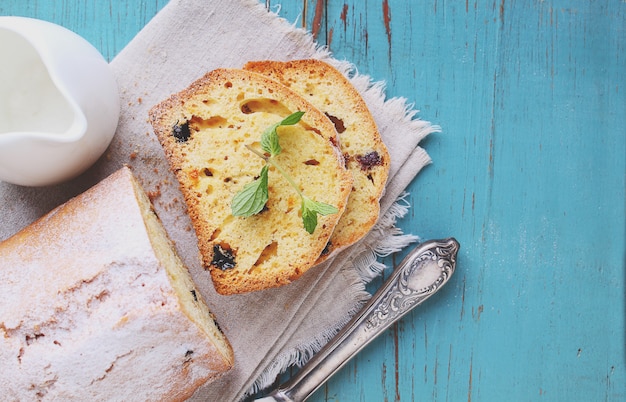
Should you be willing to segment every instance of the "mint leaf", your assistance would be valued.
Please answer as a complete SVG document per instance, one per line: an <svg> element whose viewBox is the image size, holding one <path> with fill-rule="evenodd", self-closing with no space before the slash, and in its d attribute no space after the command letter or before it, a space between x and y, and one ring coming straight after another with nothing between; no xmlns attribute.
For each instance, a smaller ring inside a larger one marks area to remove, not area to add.
<svg viewBox="0 0 626 402"><path fill-rule="evenodd" d="M317 214L315 211L308 209L304 208L304 202L303 204L302 212L302 216L303 224L305 229L309 234L313 234L314 231L317 225Z"/></svg>
<svg viewBox="0 0 626 402"><path fill-rule="evenodd" d="M231 206L232 214L236 216L248 217L258 213L263 209L268 200L268 167L266 164L262 169L259 178L250 183L246 184L233 198Z"/></svg>
<svg viewBox="0 0 626 402"><path fill-rule="evenodd" d="M311 208L315 211L320 215L326 216L327 215L338 213L338 209L334 206L326 203L320 202L312 201L313 205L315 206Z"/></svg>
<svg viewBox="0 0 626 402"><path fill-rule="evenodd" d="M300 121L305 112L301 111L299 111L293 113L282 120L279 124L281 126L295 125L296 124Z"/></svg>
<svg viewBox="0 0 626 402"><path fill-rule="evenodd" d="M261 148L272 156L278 155L282 150L279 143L279 138L276 130L280 123L276 123L264 131L261 138Z"/></svg>
<svg viewBox="0 0 626 402"><path fill-rule="evenodd" d="M315 201L303 195L302 196L302 203L301 207L302 217L303 223L306 231L311 234L313 233L317 225L317 215L323 215L323 216L339 212L337 208L329 204Z"/></svg>
<svg viewBox="0 0 626 402"><path fill-rule="evenodd" d="M272 156L278 155L282 150L279 143L279 137L277 133L277 128L281 126L285 126L294 125L298 123L301 119L305 112L298 111L298 112L293 113L285 118L280 122L273 125L267 128L263 133L261 137L261 148Z"/></svg>

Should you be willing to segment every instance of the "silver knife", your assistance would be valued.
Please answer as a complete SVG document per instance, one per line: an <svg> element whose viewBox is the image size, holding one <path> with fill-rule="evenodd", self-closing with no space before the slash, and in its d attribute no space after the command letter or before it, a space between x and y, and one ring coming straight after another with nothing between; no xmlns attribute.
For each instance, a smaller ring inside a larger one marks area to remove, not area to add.
<svg viewBox="0 0 626 402"><path fill-rule="evenodd" d="M430 240L419 245L409 253L395 269L393 273L357 315L328 343L299 370L296 375L266 397L255 400L258 402L300 402L305 400L312 394L355 355L385 330L415 307L419 305L439 290L450 278L455 271L457 254L460 246L454 237L443 240Z"/></svg>

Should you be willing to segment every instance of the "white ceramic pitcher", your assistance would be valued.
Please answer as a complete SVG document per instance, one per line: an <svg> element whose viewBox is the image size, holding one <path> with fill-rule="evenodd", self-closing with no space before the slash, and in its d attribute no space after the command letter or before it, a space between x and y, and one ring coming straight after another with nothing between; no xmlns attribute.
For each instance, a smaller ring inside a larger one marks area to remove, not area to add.
<svg viewBox="0 0 626 402"><path fill-rule="evenodd" d="M119 93L112 71L103 56L86 40L73 32L56 24L36 19L10 16L0 18L0 136L0 180L26 186L40 186L54 184L77 176L93 164L104 152L112 140L118 121L120 109Z"/></svg>

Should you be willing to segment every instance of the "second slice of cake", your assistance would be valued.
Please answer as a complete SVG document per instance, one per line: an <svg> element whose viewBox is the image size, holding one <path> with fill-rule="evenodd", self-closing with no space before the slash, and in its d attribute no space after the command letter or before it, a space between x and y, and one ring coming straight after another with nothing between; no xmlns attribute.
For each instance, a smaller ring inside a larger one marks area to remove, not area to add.
<svg viewBox="0 0 626 402"><path fill-rule="evenodd" d="M390 157L373 118L365 102L359 93L342 73L324 61L313 59L305 59L286 62L266 60L247 63L244 68L267 76L278 81L303 97L327 115L336 126L340 139L342 151L346 160L346 165L353 175L354 183L347 207L330 240L326 254L321 256L318 262L353 244L365 236L377 221L380 211L379 201L384 191L390 168Z"/></svg>

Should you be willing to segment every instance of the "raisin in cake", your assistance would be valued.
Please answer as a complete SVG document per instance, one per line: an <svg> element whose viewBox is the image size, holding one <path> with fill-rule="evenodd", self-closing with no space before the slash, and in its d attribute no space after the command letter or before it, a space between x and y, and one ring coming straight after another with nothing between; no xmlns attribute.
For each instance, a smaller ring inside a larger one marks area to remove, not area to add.
<svg viewBox="0 0 626 402"><path fill-rule="evenodd" d="M345 76L327 63L314 59L305 59L286 62L272 61L258 61L246 63L245 69L263 74L282 83L305 98L323 112L334 122L340 137L341 148L348 166L354 177L354 187L349 199L347 207L332 236L325 253L318 262L361 239L374 226L380 211L379 201L387 181L390 164L389 155L379 133L377 126L362 97Z"/></svg>
<svg viewBox="0 0 626 402"><path fill-rule="evenodd" d="M233 353L227 340L219 329L185 267L177 256L147 197L128 169L123 168L84 193L62 205L12 237L0 243L0 284L2 291L0 302L0 388L3 400L185 400L198 387L233 367Z"/></svg>
<svg viewBox="0 0 626 402"><path fill-rule="evenodd" d="M259 74L238 69L218 69L208 73L179 93L173 95L151 109L150 120L173 171L176 175L197 235L204 266L209 270L216 290L222 294L241 293L284 285L298 278L314 264L323 251L343 211L352 188L352 178L344 163L334 125L324 114L286 87ZM232 199L244 186L257 178L265 162L248 148L260 149L261 134L269 127L296 111L305 112L297 125L281 127L277 130L282 151L275 159L289 174L303 193L313 199L335 206L340 212L320 217L315 231L310 235L304 228L299 210L301 202L298 194L273 166L269 172L269 200L261 213L248 217L234 217L231 210Z"/></svg>

